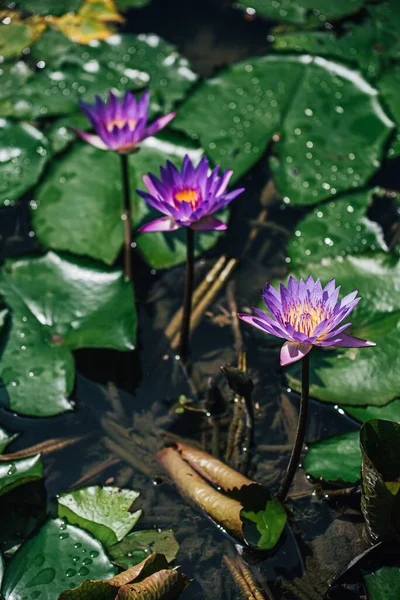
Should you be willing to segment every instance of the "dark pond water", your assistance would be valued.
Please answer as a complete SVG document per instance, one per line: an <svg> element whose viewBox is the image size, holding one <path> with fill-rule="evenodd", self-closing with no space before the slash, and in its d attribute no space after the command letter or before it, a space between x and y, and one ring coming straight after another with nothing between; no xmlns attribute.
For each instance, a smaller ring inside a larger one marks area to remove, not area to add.
<svg viewBox="0 0 400 600"><path fill-rule="evenodd" d="M225 411L218 421L201 412L174 412L180 394L193 399L198 407L204 407L205 391L195 394L179 361L171 354L164 330L180 304L184 270L179 267L166 272L152 272L135 256L135 277L140 325L138 350L131 353L87 350L75 352L78 377L73 395L76 411L53 419L20 418L2 410L0 424L10 431L24 432L12 449L25 448L52 437L86 436L81 442L44 458L46 495L50 502L57 494L80 485L111 483L140 491L141 528L173 528L181 547L176 561L194 581L182 596L182 600L226 600L240 597L224 559L243 552L200 513L185 503L153 458L157 450L176 436L201 443L208 452L218 451L222 459L225 455L234 400L219 369L225 363L237 364L238 350L246 350L249 372L253 380L256 411L255 447L247 474L276 492L285 470L295 432L298 396L285 387L278 364L279 345L256 335L248 329L241 331L231 313L249 306L255 301L266 280L286 274L285 245L288 234L304 211L278 205L267 187L270 173L263 158L241 183L246 187L246 199L233 205L231 226L222 242L196 263L196 280L200 282L216 259L225 253L241 261L235 272L207 308L191 339L193 372L199 390L205 390L210 377L220 384L226 399ZM263 557L242 554L266 598L307 599L322 598L329 580L366 546L358 497L325 499L299 470L292 492L290 525L275 551ZM131 12L123 29L132 32L153 32L178 45L180 52L192 62L194 70L207 77L223 65L268 51L266 23L245 21L242 14L228 9L231 2L216 1L156 0L147 8ZM0 228L3 257L17 255L36 247L31 235L27 206L23 204L2 211ZM358 428L356 424L334 407L313 402L307 436L308 442ZM40 507L43 491L35 485L24 506L16 508L18 519ZM375 183L394 189L398 164L387 162ZM389 199L384 210L372 207L371 215L387 227L394 215ZM18 526L2 531L3 548L8 549L18 540ZM269 212L263 227L253 228L261 209ZM235 456L239 465L245 460L240 443ZM109 381L118 388L118 393L110 393Z"/></svg>

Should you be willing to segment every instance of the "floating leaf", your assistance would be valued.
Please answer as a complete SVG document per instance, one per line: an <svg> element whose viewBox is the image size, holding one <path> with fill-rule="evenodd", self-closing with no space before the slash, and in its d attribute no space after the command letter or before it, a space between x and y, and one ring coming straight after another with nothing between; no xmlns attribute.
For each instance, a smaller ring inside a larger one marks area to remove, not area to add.
<svg viewBox="0 0 400 600"><path fill-rule="evenodd" d="M116 3L119 10L124 11L129 9L130 8L141 8L149 4L151 0L116 0Z"/></svg>
<svg viewBox="0 0 400 600"><path fill-rule="evenodd" d="M189 584L189 580L179 572L174 570L161 570L142 581L131 585L124 585L120 590L118 596L119 600L142 600L143 597L147 600L164 600L177 599L187 586Z"/></svg>
<svg viewBox="0 0 400 600"><path fill-rule="evenodd" d="M47 15L61 15L71 11L77 10L82 0L18 0L17 5L25 10L36 14Z"/></svg>
<svg viewBox="0 0 400 600"><path fill-rule="evenodd" d="M31 125L12 122L11 120L0 119L0 205L8 205L13 201L17 199L37 182L48 159L48 141L40 131Z"/></svg>
<svg viewBox="0 0 400 600"><path fill-rule="evenodd" d="M179 545L171 529L162 531L156 530L142 530L126 535L122 541L108 548L108 552L114 563L123 568L127 569L141 562L149 555L153 553L163 554L169 563L174 560L179 550Z"/></svg>
<svg viewBox="0 0 400 600"><path fill-rule="evenodd" d="M113 0L85 0L77 12L73 13L69 12L61 17L52 21L52 25L72 40L81 44L88 44L95 40L106 40L115 32L111 25L113 23L120 23L124 20L119 14L114 4Z"/></svg>
<svg viewBox="0 0 400 600"><path fill-rule="evenodd" d="M1 30L0 28L0 56L4 59L8 59L20 56L23 50L28 47L38 37L45 27L45 25L40 18L34 17L23 21L19 13L10 11L0 11Z"/></svg>
<svg viewBox="0 0 400 600"><path fill-rule="evenodd" d="M30 539L22 545L10 563L5 574L1 591L5 600L18 600L22 598L39 598L55 600L66 587L76 586L89 576L95 578L106 579L116 575L116 569L110 562L101 544L88 533L76 527L68 525L61 519L49 520L39 531L36 536Z"/></svg>
<svg viewBox="0 0 400 600"><path fill-rule="evenodd" d="M43 256L23 258L8 261L0 279L0 290L11 311L11 321L0 364L0 374L4 386L0 391L0 404L22 414L36 416L50 416L72 408L66 397L71 393L74 382L74 365L71 350L85 347L92 348L106 347L118 350L128 350L134 348L136 328L136 317L131 284L125 282L122 271L106 269L90 262L64 257L50 252Z"/></svg>
<svg viewBox="0 0 400 600"><path fill-rule="evenodd" d="M29 80L33 77L34 73L24 61L18 61L14 64L6 63L1 65L0 72L1 77L0 96L0 116L6 116L13 114L15 98L20 88ZM4 121L0 120L0 124Z"/></svg>
<svg viewBox="0 0 400 600"><path fill-rule="evenodd" d="M396 399L384 406L372 406L370 405L357 407L349 406L345 406L344 408L346 412L361 422L367 421L371 419L383 419L398 422L400 423L400 399Z"/></svg>
<svg viewBox="0 0 400 600"><path fill-rule="evenodd" d="M19 486L29 482L38 480L43 478L43 468L39 454L33 457L9 462L10 463L0 462L0 496Z"/></svg>
<svg viewBox="0 0 400 600"><path fill-rule="evenodd" d="M122 91L127 89L140 90L147 88L152 92L151 105L153 113L168 112L172 109L176 101L180 100L196 80L196 76L190 68L188 62L179 55L175 47L165 42L155 35L138 35L124 34L111 36L107 40L91 45L82 45L69 40L59 32L48 30L31 46L31 58L39 67L34 79L16 91L13 97L8 96L6 113L2 112L0 103L0 116L34 119L76 112L79 100L93 102L96 93L105 97L111 89Z"/></svg>
<svg viewBox="0 0 400 600"><path fill-rule="evenodd" d="M385 566L370 572L363 572L363 579L367 588L368 600L397 600L400 596L400 567L396 566Z"/></svg>
<svg viewBox="0 0 400 600"><path fill-rule="evenodd" d="M106 546L112 545L124 538L137 522L141 514L140 510L133 513L129 512L130 507L138 497L139 493L132 490L122 489L106 486L91 486L60 495L58 499L58 516L66 518L70 524L77 525L87 530L102 543Z"/></svg>
<svg viewBox="0 0 400 600"><path fill-rule="evenodd" d="M173 126L188 132L191 136L199 138L206 152L214 162L233 169L238 178L260 158L274 134L283 134L276 148L277 155L272 162L279 191L292 204L314 204L337 193L364 185L378 167L385 144L393 125L378 102L377 93L361 76L359 72L319 57L280 55L252 59L232 66L216 77L199 85L181 108ZM321 132L335 130L335 136L325 135Z"/></svg>
<svg viewBox="0 0 400 600"><path fill-rule="evenodd" d="M19 434L11 434L9 433L4 429L0 427L0 454L2 454L6 448L11 442L17 438Z"/></svg>
<svg viewBox="0 0 400 600"><path fill-rule="evenodd" d="M336 20L352 14L358 11L363 4L363 0L335 0L335 3L328 0L236 0L236 4L241 7L246 8L250 14L256 14L266 18L301 25L306 23L310 20L316 24L322 24L330 20Z"/></svg>
<svg viewBox="0 0 400 600"><path fill-rule="evenodd" d="M274 548L280 538L287 521L287 515L281 503L264 488L257 484L241 488L235 497L240 499L243 508L240 515L242 522L244 539L249 546L262 550L270 550ZM254 510L246 510L246 507L251 507L253 504ZM255 529L250 523L256 525Z"/></svg>
<svg viewBox="0 0 400 600"><path fill-rule="evenodd" d="M309 264L292 272L295 277L307 277L310 273L325 283L334 276L341 289L342 296L358 288L361 301L351 315L352 326L349 331L356 336L376 342L377 346L369 349L324 350L314 349L310 357L311 371L310 392L313 397L342 406L346 409L346 405L359 406L371 405L381 406L398 397L400 386L400 262L392 257L381 253L373 255L353 256L326 259L322 262ZM300 390L301 375L298 364L286 371L291 387Z"/></svg>
<svg viewBox="0 0 400 600"><path fill-rule="evenodd" d="M53 164L47 178L36 194L38 204L32 211L33 226L41 245L59 250L68 250L77 254L85 254L110 264L115 260L123 245L123 223L121 219L123 204L120 161L116 153L100 151L87 144L78 143L59 161ZM158 173L159 166L170 160L179 166L186 152L195 162L200 159L203 151L186 140L169 133L164 133L158 137L147 139L141 146L141 150L129 157L130 183L133 196L133 217L135 229L155 217L156 211L136 195L135 189L141 185L141 176L150 171ZM175 232L144 234L137 237L137 243L141 252L153 268L167 268L185 261L186 254L185 231L179 230ZM214 246L222 234L213 232L200 232L196 237L196 255ZM108 172L108 177L104 181L98 174Z"/></svg>
<svg viewBox="0 0 400 600"><path fill-rule="evenodd" d="M394 64L389 67L376 83L381 93L382 97L392 116L398 128L396 136L392 141L388 154L390 158L394 158L400 155L400 135L399 131L400 121L400 102L399 98L400 92L400 65Z"/></svg>
<svg viewBox="0 0 400 600"><path fill-rule="evenodd" d="M398 537L400 529L400 424L389 421L375 419L366 422L361 428L360 439L362 454L362 491L361 506L370 539L374 542L384 539Z"/></svg>
<svg viewBox="0 0 400 600"><path fill-rule="evenodd" d="M355 431L319 441L310 445L303 461L303 465L307 474L317 479L321 478L326 481L334 482L341 481L348 483L355 483L359 481L361 472L361 454L358 431Z"/></svg>
<svg viewBox="0 0 400 600"><path fill-rule="evenodd" d="M312 262L317 262L327 257L334 257L362 253L372 250L388 250L386 245L381 227L366 216L368 208L372 202L373 196L379 190L365 190L347 195L316 208L297 223L295 233L289 240L287 254L290 259L291 268L294 268L301 264Z"/></svg>

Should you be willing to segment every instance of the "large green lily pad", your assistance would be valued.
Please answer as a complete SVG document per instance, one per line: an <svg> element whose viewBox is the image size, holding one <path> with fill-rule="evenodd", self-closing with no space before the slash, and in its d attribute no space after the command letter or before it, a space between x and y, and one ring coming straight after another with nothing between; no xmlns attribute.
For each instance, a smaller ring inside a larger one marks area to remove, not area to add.
<svg viewBox="0 0 400 600"><path fill-rule="evenodd" d="M30 119L76 112L79 99L93 103L95 94L99 94L105 97L110 89L122 91L126 89L138 90L149 88L152 93L151 104L154 113L170 111L176 101L182 98L196 79L186 60L179 56L175 47L161 40L158 36L141 34L137 36L128 34L113 35L106 41L91 45L83 45L73 42L58 32L49 30L36 42L32 45L32 58L39 67L39 71L31 81L16 91L13 98L9 98L6 106L0 104L0 116L11 116Z"/></svg>
<svg viewBox="0 0 400 600"><path fill-rule="evenodd" d="M400 596L400 567L396 566L385 566L370 572L363 572L363 579L365 583L368 595L368 600L397 600Z"/></svg>
<svg viewBox="0 0 400 600"><path fill-rule="evenodd" d="M28 124L16 123L10 120L0 119L0 205L8 205L13 201L17 199L37 182L48 159L49 146L46 137L36 128Z"/></svg>
<svg viewBox="0 0 400 600"><path fill-rule="evenodd" d="M45 182L39 189L36 197L39 204L32 211L33 227L42 245L59 250L68 250L77 254L85 254L110 264L115 260L123 244L123 224L121 217L123 206L121 178L121 167L118 155L96 149L87 144L78 143L64 157L53 165ZM130 182L133 199L133 223L134 229L156 217L160 214L145 203L135 192L137 187L145 187L140 178L147 172L158 173L159 167L169 160L179 165L186 153L196 162L202 155L201 149L179 136L165 132L156 138L149 138L141 146L141 150L129 157ZM185 261L186 254L185 231L137 235L138 248L151 266L158 269L170 267ZM200 232L196 237L196 254L212 247L220 237L219 232ZM107 173L107 179L100 177L100 173Z"/></svg>
<svg viewBox="0 0 400 600"><path fill-rule="evenodd" d="M27 11L35 14L60 16L70 11L76 11L83 0L18 0L17 6Z"/></svg>
<svg viewBox="0 0 400 600"><path fill-rule="evenodd" d="M394 126L379 104L377 92L357 71L319 57L282 55L270 56L251 59L235 65L197 87L181 108L173 126L184 130L192 136L199 138L206 152L214 162L233 169L237 178L261 158L274 134L281 134L282 138L276 148L277 155L272 163L278 188L289 204L313 204L338 193L364 185L378 167L386 141ZM326 135L326 131L335 131L335 135Z"/></svg>
<svg viewBox="0 0 400 600"><path fill-rule="evenodd" d="M2 454L8 445L9 444L18 437L19 434L11 434L9 433L4 429L0 427L0 454Z"/></svg>
<svg viewBox="0 0 400 600"><path fill-rule="evenodd" d="M383 539L398 538L400 526L400 424L385 420L369 420L362 426L360 434L360 441L362 453L362 491L361 506L371 541L376 542Z"/></svg>
<svg viewBox="0 0 400 600"><path fill-rule="evenodd" d="M41 462L40 455L32 457L8 462L0 462L0 495L2 495L17 487L26 483L38 480L43 478L43 467Z"/></svg>
<svg viewBox="0 0 400 600"><path fill-rule="evenodd" d="M43 600L56 600L64 590L78 585L87 578L98 579L107 579L117 574L117 570L110 562L101 544L88 533L76 527L69 525L62 519L49 520L39 531L36 536L30 539L22 545L10 563L3 580L1 591L5 600L19 600L23 598L39 598Z"/></svg>
<svg viewBox="0 0 400 600"><path fill-rule="evenodd" d="M381 93L384 102L388 108L398 128L400 125L400 101L399 97L400 93L400 65L394 64L387 69L377 82L377 86ZM398 129L396 135L392 142L388 155L392 158L400 155L400 134Z"/></svg>
<svg viewBox="0 0 400 600"><path fill-rule="evenodd" d="M138 564L148 556L155 552L164 555L168 562L172 562L175 558L179 549L179 545L174 536L172 530L161 531L156 529L151 530L146 530L136 531L126 535L124 539L118 543L108 548L108 552L114 563L123 568L126 569Z"/></svg>
<svg viewBox="0 0 400 600"><path fill-rule="evenodd" d="M50 252L43 256L17 259L7 262L0 279L0 291L10 309L11 316L0 364L0 375L4 386L0 390L0 403L18 413L35 416L54 415L72 408L67 399L74 385L74 363L71 351L83 347L101 348L106 347L118 350L128 350L134 348L136 331L136 316L132 288L124 279L122 271L106 269L92 262L69 258Z"/></svg>
<svg viewBox="0 0 400 600"><path fill-rule="evenodd" d="M346 407L348 405L359 406L370 405L381 406L398 397L400 382L400 293L400 261L388 255L378 253L374 255L327 259L319 263L311 263L294 271L296 277L304 277L311 274L325 282L334 277L342 287L340 292L344 295L358 288L361 301L348 320L354 324L349 330L355 335L376 342L377 346L372 348L313 350L310 356L311 371L310 392L316 398ZM295 364L287 373L291 386L300 390L300 375L299 365Z"/></svg>
<svg viewBox="0 0 400 600"><path fill-rule="evenodd" d="M317 479L322 479L329 482L338 482L355 483L360 480L361 468L361 452L359 440L359 432L355 431L326 439L320 441L309 445L308 451L303 460L303 465L307 474Z"/></svg>
<svg viewBox="0 0 400 600"><path fill-rule="evenodd" d="M295 233L289 240L287 252L292 268L311 262L317 262L325 258L355 254L378 250L387 250L382 229L378 224L370 220L366 215L368 208L372 202L374 193L378 193L378 190L363 190L355 193L346 195L316 208L297 223Z"/></svg>
<svg viewBox="0 0 400 600"><path fill-rule="evenodd" d="M97 486L92 486L60 495L58 499L58 515L67 519L70 524L77 525L87 530L107 547L122 540L137 523L142 511L128 512L131 506L139 496L139 492L107 486L103 487Z"/></svg>
<svg viewBox="0 0 400 600"><path fill-rule="evenodd" d="M344 406L345 411L360 422L364 422L371 419L383 419L398 422L400 423L400 399L396 399L383 406L373 406L369 405L357 407L353 406Z"/></svg>
<svg viewBox="0 0 400 600"><path fill-rule="evenodd" d="M5 17L11 20L8 24L0 23L0 56L4 59L8 59L20 56L24 48L28 47L33 40L34 30L29 24L15 18L11 15L10 17Z"/></svg>

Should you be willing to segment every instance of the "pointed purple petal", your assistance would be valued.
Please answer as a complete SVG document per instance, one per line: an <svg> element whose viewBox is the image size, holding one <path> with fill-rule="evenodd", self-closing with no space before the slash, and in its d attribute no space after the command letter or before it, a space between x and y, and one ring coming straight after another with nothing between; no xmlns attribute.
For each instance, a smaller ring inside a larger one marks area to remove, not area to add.
<svg viewBox="0 0 400 600"><path fill-rule="evenodd" d="M145 133L147 138L154 135L162 129L165 128L168 123L176 116L176 112L173 112L161 117L155 121L147 128Z"/></svg>
<svg viewBox="0 0 400 600"><path fill-rule="evenodd" d="M308 344L288 341L284 343L281 349L280 358L280 362L281 366L285 366L297 361L301 359L312 350L312 344Z"/></svg>
<svg viewBox="0 0 400 600"><path fill-rule="evenodd" d="M377 345L373 342L365 340L352 336L348 334L340 334L339 337L332 340L331 343L327 342L326 341L326 345L329 345L337 347L346 347L350 348L365 347L371 347ZM322 342L320 345L324 345Z"/></svg>
<svg viewBox="0 0 400 600"><path fill-rule="evenodd" d="M274 336L284 338L280 335L275 332L267 323L260 319L258 319L252 315L250 315L243 313L238 313L238 317L245 322L253 326L262 331L270 334Z"/></svg>
<svg viewBox="0 0 400 600"><path fill-rule="evenodd" d="M227 229L227 225L218 219L211 216L208 216L200 220L191 224L192 229L200 231L216 230L221 231Z"/></svg>
<svg viewBox="0 0 400 600"><path fill-rule="evenodd" d="M172 217L165 216L154 220L146 224L141 226L138 231L141 232L158 232L173 231L179 228L178 224L175 221Z"/></svg>
<svg viewBox="0 0 400 600"><path fill-rule="evenodd" d="M103 150L110 150L111 148L105 144L99 136L92 134L87 133L72 127L70 129L72 130L88 143L97 148Z"/></svg>

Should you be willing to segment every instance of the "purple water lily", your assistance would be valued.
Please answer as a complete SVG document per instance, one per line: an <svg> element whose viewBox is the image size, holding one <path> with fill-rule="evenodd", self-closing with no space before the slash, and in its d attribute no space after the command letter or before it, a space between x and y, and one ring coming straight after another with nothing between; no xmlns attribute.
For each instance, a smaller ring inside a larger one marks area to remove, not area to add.
<svg viewBox="0 0 400 600"><path fill-rule="evenodd" d="M127 91L122 99L118 99L113 92L109 92L108 102L104 102L100 97L96 96L96 103L89 105L81 102L80 106L87 116L97 134L91 134L75 129L76 133L92 145L103 150L111 150L126 154L133 151L139 143L146 138L154 135L168 124L177 114L173 112L159 118L150 125L148 125L150 93L146 92L137 100L131 92Z"/></svg>
<svg viewBox="0 0 400 600"><path fill-rule="evenodd" d="M253 308L256 316L245 314L238 315L241 319L266 332L286 340L282 347L280 357L281 365L284 366L299 360L309 353L313 346L323 347L327 346L340 347L362 347L375 346L375 343L354 337L344 332L352 323L339 325L357 305L360 299L355 291L338 301L340 286L336 287L334 278L323 288L319 279L315 281L310 275L305 282L301 278L298 282L291 276L288 281L287 289L282 283L278 292L268 282L263 293L263 299L272 317L260 310Z"/></svg>
<svg viewBox="0 0 400 600"><path fill-rule="evenodd" d="M183 227L190 227L196 230L223 230L227 228L226 224L212 215L220 210L245 190L242 188L226 193L227 187L233 171L228 170L219 174L220 169L218 165L209 175L209 163L206 157L203 157L198 166L194 167L188 155L184 158L181 172L171 162L167 162L166 168L160 167L160 180L151 174L142 178L149 192L137 190L138 194L150 205L165 215L142 226L139 231L143 232L170 231Z"/></svg>

